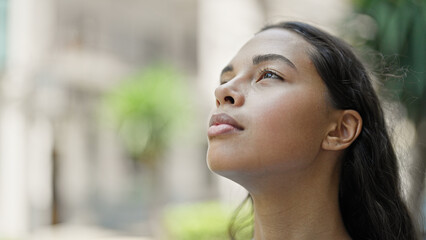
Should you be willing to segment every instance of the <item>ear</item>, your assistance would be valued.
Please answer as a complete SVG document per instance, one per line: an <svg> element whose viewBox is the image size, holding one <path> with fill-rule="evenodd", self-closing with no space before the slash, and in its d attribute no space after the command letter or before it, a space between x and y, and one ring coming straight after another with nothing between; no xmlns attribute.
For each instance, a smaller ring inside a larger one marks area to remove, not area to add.
<svg viewBox="0 0 426 240"><path fill-rule="evenodd" d="M336 151L345 149L349 147L355 140L359 135L361 131L362 127L362 119L360 115L357 111L351 110L344 110L339 112L339 116L332 128L327 134L325 138L322 143L322 148L326 150L332 150Z"/></svg>

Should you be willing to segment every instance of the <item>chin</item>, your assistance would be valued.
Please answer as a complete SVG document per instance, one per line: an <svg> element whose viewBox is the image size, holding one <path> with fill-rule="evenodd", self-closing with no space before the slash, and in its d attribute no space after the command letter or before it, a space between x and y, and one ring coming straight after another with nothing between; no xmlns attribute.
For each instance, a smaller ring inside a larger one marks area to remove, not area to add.
<svg viewBox="0 0 426 240"><path fill-rule="evenodd" d="M209 169L213 172L219 175L230 179L235 180L234 178L238 176L245 175L251 171L254 171L250 167L249 159L245 158L239 154L235 154L237 153L232 154L228 152L218 151L213 151L210 148L207 153L207 164Z"/></svg>
<svg viewBox="0 0 426 240"><path fill-rule="evenodd" d="M220 172L229 171L231 167L230 165L232 164L233 160L223 154L219 154L216 152L212 152L209 148L209 150L207 153L207 164L209 169L213 172L220 174Z"/></svg>

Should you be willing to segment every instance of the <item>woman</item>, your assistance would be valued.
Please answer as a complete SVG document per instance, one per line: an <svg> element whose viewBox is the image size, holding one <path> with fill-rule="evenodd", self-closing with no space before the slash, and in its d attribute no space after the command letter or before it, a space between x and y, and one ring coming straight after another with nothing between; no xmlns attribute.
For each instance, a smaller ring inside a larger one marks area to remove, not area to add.
<svg viewBox="0 0 426 240"><path fill-rule="evenodd" d="M286 22L266 27L246 43L221 73L219 87L215 90L216 108L212 114L208 130L209 146L207 157L209 169L238 183L247 189L253 202L254 216L254 240L311 239L341 240L346 239L395 240L416 239L415 229L406 207L401 198L396 157L387 132L381 107L365 68L353 53L350 47L342 41L312 26L297 22Z"/></svg>

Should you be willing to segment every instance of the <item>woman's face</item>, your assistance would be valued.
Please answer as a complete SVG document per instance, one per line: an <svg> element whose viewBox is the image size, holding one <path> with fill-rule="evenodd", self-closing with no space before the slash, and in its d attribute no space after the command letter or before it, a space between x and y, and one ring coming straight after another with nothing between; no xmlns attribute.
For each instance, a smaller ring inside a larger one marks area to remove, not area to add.
<svg viewBox="0 0 426 240"><path fill-rule="evenodd" d="M212 113L212 117L208 131L209 146L207 156L209 168L216 173L232 179L241 176L270 176L276 174L301 171L308 168L314 164L316 157L321 150L321 144L326 135L329 126L332 108L327 100L327 91L326 87L316 70L308 55L311 46L301 37L292 32L281 29L269 29L258 34L245 44L228 65L223 69L220 79L220 84L215 91L216 107Z"/></svg>

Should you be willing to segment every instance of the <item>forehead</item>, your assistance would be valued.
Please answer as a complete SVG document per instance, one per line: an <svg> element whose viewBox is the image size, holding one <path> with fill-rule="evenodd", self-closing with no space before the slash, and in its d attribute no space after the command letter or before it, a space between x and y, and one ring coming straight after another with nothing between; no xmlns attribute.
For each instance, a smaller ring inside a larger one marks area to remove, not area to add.
<svg viewBox="0 0 426 240"><path fill-rule="evenodd" d="M273 53L282 55L288 58L297 66L299 65L310 64L310 60L308 55L308 51L313 47L300 36L290 31L283 29L273 28L261 32L257 34L244 45L237 54L233 60L251 59L254 55L269 54Z"/></svg>

